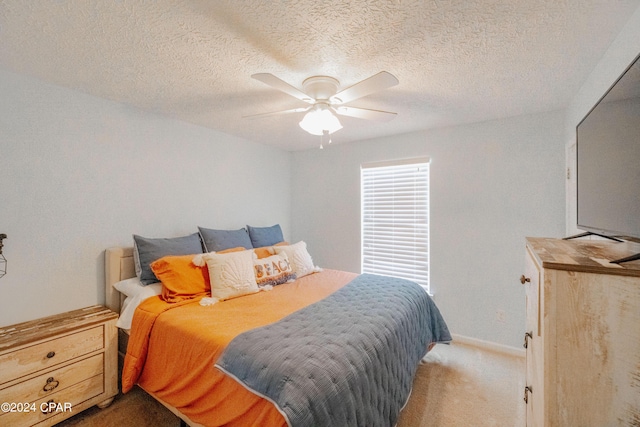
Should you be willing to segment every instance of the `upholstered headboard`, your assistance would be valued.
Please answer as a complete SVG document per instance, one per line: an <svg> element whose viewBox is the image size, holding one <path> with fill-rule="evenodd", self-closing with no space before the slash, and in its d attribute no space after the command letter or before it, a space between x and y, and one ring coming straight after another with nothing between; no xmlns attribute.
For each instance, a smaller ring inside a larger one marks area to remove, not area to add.
<svg viewBox="0 0 640 427"><path fill-rule="evenodd" d="M124 296L111 285L122 280L130 278L135 276L135 268L132 247L113 247L105 250L105 305L110 309L120 314L121 305Z"/></svg>

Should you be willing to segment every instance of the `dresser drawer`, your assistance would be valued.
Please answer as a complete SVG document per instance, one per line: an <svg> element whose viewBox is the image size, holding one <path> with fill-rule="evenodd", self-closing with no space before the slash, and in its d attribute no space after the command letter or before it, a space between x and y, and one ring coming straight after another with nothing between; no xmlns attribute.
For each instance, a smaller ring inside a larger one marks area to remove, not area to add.
<svg viewBox="0 0 640 427"><path fill-rule="evenodd" d="M102 353L56 369L48 371L26 380L20 383L0 390L0 402L32 402L40 398L51 395L97 375L103 374L104 370L104 354Z"/></svg>
<svg viewBox="0 0 640 427"><path fill-rule="evenodd" d="M41 343L19 349L0 356L0 365L2 369L0 373L0 384L59 364L104 348L104 325L49 340Z"/></svg>
<svg viewBox="0 0 640 427"><path fill-rule="evenodd" d="M104 376L100 374L60 391L54 393L50 395L36 400L29 404L29 411L0 413L0 425L9 427L13 426L18 427L30 426L47 419L56 416L61 419L76 414L74 407L91 398L103 393L104 389ZM60 405L56 410L49 412L41 412L48 407L48 401Z"/></svg>

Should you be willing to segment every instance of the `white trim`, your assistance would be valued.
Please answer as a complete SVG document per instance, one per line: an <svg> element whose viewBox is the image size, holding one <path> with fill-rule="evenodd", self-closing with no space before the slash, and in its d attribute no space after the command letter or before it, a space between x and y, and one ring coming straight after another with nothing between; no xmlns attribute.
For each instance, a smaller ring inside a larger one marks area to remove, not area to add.
<svg viewBox="0 0 640 427"><path fill-rule="evenodd" d="M395 166L412 164L421 163L430 163L430 157L416 157L418 158L413 158L394 160L382 161L366 163L361 165L361 169L373 168L378 167Z"/></svg>
<svg viewBox="0 0 640 427"><path fill-rule="evenodd" d="M457 334L452 333L453 343L457 343L477 347L482 349L504 354L506 355L525 358L526 356L526 350L523 348L519 348L505 345L489 341L482 340Z"/></svg>

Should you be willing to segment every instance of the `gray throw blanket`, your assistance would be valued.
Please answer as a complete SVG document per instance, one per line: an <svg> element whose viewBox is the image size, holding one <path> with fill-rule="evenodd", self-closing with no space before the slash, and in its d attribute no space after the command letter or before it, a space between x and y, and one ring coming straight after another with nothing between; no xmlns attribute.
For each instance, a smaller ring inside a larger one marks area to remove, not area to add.
<svg viewBox="0 0 640 427"><path fill-rule="evenodd" d="M408 399L418 363L425 354L430 343L449 342L451 338L446 324L432 300L420 286L407 280L367 274L363 274L326 298L294 313L275 323L246 332L233 339L215 366L232 376L256 393L276 404L291 427L334 426L390 427L395 425L400 411Z"/></svg>

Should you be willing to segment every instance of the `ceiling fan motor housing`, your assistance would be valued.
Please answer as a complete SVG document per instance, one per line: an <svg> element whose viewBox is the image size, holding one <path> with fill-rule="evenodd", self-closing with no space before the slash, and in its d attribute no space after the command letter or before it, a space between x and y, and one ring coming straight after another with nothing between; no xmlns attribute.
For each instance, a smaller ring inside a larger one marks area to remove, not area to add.
<svg viewBox="0 0 640 427"><path fill-rule="evenodd" d="M270 73L255 73L251 77L306 103L312 105L305 108L296 108L269 113L255 114L247 117L263 117L293 113L305 113L305 118L312 113L335 113L339 115L384 122L393 119L397 114L392 112L348 106L344 105L373 93L395 86L399 83L398 79L388 72L382 71L338 92L340 83L337 79L327 76L311 76L302 82L303 90L294 87ZM323 130L330 130L325 127L320 131L317 127L310 131L308 125L305 130L312 134L317 134ZM337 130L342 127L336 117L337 124L331 129Z"/></svg>
<svg viewBox="0 0 640 427"><path fill-rule="evenodd" d="M339 86L339 82L337 79L327 76L315 76L307 78L303 81L302 85L305 93L315 100L329 100L332 96L336 94Z"/></svg>

